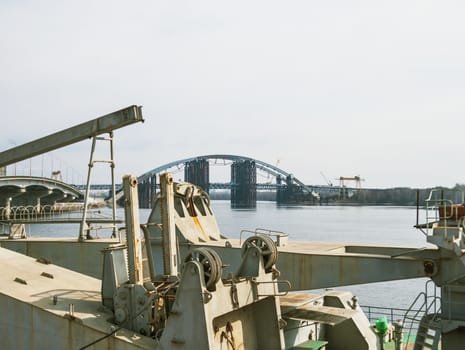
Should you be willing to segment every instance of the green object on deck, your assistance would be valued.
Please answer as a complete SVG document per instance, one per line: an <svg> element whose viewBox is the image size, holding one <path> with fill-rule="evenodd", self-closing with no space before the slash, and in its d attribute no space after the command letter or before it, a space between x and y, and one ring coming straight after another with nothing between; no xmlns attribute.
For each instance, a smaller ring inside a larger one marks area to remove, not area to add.
<svg viewBox="0 0 465 350"><path fill-rule="evenodd" d="M380 334L384 336L386 333L388 329L388 323L386 317L383 316L376 321L375 325L378 332Z"/></svg>
<svg viewBox="0 0 465 350"><path fill-rule="evenodd" d="M318 350L325 346L325 345L329 343L327 341L317 340L308 340L290 349L293 350Z"/></svg>

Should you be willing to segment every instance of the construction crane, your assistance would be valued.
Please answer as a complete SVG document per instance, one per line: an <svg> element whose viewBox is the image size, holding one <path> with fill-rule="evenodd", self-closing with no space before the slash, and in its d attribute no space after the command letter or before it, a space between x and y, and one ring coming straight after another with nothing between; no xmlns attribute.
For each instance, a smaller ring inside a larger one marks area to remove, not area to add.
<svg viewBox="0 0 465 350"><path fill-rule="evenodd" d="M344 189L345 185L344 181L355 181L355 188L357 189L361 189L361 181L365 181L365 179L361 178L360 175L356 175L358 176L350 177L344 177L342 176L338 178L339 182L339 187Z"/></svg>
<svg viewBox="0 0 465 350"><path fill-rule="evenodd" d="M333 183L329 180L328 179L322 171L320 171L320 173L324 179L325 181L328 185L329 186L333 186Z"/></svg>

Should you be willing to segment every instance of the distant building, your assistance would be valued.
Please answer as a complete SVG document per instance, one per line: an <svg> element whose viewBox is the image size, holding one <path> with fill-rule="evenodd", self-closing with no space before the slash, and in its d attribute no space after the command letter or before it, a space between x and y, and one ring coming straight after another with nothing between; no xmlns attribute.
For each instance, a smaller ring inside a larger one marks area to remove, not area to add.
<svg viewBox="0 0 465 350"><path fill-rule="evenodd" d="M0 176L6 176L6 167L0 167Z"/></svg>

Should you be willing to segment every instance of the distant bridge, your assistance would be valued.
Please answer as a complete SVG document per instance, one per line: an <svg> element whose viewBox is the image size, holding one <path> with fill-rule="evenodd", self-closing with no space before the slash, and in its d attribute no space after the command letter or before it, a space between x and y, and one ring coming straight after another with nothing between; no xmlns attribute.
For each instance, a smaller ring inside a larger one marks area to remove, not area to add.
<svg viewBox="0 0 465 350"><path fill-rule="evenodd" d="M90 186L90 190L95 191L108 191L112 189L112 185L110 184L91 184ZM86 184L72 184L71 186L81 191L85 191L87 186ZM115 184L115 190L118 191L122 189L122 184Z"/></svg>
<svg viewBox="0 0 465 350"><path fill-rule="evenodd" d="M334 193L339 191L339 187L333 187L325 185L306 185L307 188L309 188L318 193ZM209 190L230 190L233 185L229 182L214 182L209 184ZM279 186L275 183L257 183L255 188L259 191L276 191ZM91 184L90 187L91 191L109 191L113 188L111 184ZM81 191L85 191L86 187L85 183L80 185L70 185L73 187ZM118 193L122 189L122 184L115 184L115 188ZM157 183L157 189L159 186Z"/></svg>
<svg viewBox="0 0 465 350"><path fill-rule="evenodd" d="M319 201L321 192L338 194L339 189L328 186L308 186L291 174L271 164L245 156L224 154L212 154L183 159L168 163L151 170L138 177L139 185L139 199L141 207L149 208L157 187L157 178L158 174L168 171L184 169L184 180L199 186L208 192L212 189L231 189L231 203L233 207L245 207L250 208L256 206L256 190L276 190L276 199L278 203L315 203ZM212 163L216 165L231 165L231 179L229 183L210 183L210 167ZM273 178L275 182L257 183L257 170L266 173L269 178Z"/></svg>
<svg viewBox="0 0 465 350"><path fill-rule="evenodd" d="M337 198L341 190L340 187L307 185L286 171L268 163L245 156L222 154L214 154L183 159L168 163L153 169L139 176L139 199L141 208L150 208L153 197L157 190L157 177L162 172L184 170L184 181L194 183L208 192L212 190L231 190L231 203L233 207L252 208L256 206L257 191L276 191L276 201L281 204L316 204L329 197ZM57 201L67 201L82 197L81 191L86 190L86 185L67 185L55 179L27 177L17 177L11 178L5 177L2 184L4 196L15 198L15 204L22 205L37 205L42 198L42 204L51 204ZM219 165L230 166L231 170L230 182L210 182L210 165ZM111 184L91 184L89 188L93 191L109 191L113 188ZM257 171L264 173L267 182L257 182ZM116 192L122 192L121 184L115 184ZM7 186L12 186L11 190L7 190ZM27 190L27 195L20 195ZM352 189L344 189L348 192ZM118 198L123 193L119 193Z"/></svg>
<svg viewBox="0 0 465 350"><path fill-rule="evenodd" d="M63 182L53 179L41 177L23 176L2 176L0 179L0 206L10 207L11 206L29 206L52 205L58 202L68 202L77 199L82 199L82 193L74 187Z"/></svg>

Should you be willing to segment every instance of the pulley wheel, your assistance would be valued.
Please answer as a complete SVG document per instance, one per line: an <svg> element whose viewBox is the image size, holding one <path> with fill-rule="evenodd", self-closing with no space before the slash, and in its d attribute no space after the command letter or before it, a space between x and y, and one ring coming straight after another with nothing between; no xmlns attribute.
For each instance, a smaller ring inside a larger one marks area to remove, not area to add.
<svg viewBox="0 0 465 350"><path fill-rule="evenodd" d="M208 290L213 290L216 284L222 276L222 263L220 258L218 254L213 249L205 247L194 249L188 254L184 260L185 263L192 261L196 261L200 263L203 267L204 273L205 283Z"/></svg>
<svg viewBox="0 0 465 350"><path fill-rule="evenodd" d="M259 248L263 257L265 271L270 272L271 268L275 263L277 259L277 249L275 244L273 240L269 236L265 235L257 234L257 235L247 238L244 242L241 249L241 255L244 256L246 252L249 248L253 246Z"/></svg>

